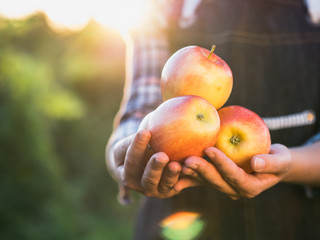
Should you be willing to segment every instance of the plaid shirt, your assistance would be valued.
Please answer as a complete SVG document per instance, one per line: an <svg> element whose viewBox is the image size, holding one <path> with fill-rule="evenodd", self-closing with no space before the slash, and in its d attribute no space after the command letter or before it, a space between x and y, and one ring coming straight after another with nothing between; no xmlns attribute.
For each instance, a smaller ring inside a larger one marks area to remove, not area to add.
<svg viewBox="0 0 320 240"><path fill-rule="evenodd" d="M128 44L127 66L126 79L124 94L120 109L115 119L114 126L114 131L112 135L112 141L117 141L126 137L136 132L143 117L147 114L155 109L162 101L160 89L160 79L162 69L167 59L169 58L168 43L165 35L160 35L154 36L147 34L149 35L141 35L132 38L132 42Z"/></svg>

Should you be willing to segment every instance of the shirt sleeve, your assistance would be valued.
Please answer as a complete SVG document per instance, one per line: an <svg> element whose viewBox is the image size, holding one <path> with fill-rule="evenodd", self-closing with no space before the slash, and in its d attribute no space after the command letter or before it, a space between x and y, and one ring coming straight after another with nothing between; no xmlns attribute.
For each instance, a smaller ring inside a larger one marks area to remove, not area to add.
<svg viewBox="0 0 320 240"><path fill-rule="evenodd" d="M306 186L305 189L306 196L309 198L315 198L315 197L319 198L320 196L320 188L318 187L314 187ZM314 135L314 136L307 140L308 141L304 144L307 145L312 144L316 142L320 141L320 132L318 132L318 133Z"/></svg>
<svg viewBox="0 0 320 240"><path fill-rule="evenodd" d="M306 142L306 146L307 145L314 143L318 141L320 141L320 132L318 132L318 133L314 135L314 136L307 140L309 141Z"/></svg>
<svg viewBox="0 0 320 240"><path fill-rule="evenodd" d="M131 32L130 37L126 41L127 50L126 61L126 77L123 97L120 108L114 120L113 133L108 143L112 145L116 142L136 132L143 117L156 108L162 101L160 86L160 80L163 67L169 56L168 43L167 37L162 25L155 29L156 24L153 24L151 31L149 27L140 26L141 28Z"/></svg>
<svg viewBox="0 0 320 240"><path fill-rule="evenodd" d="M309 20L311 23L317 25L315 26L320 26L320 4L319 0L305 0L304 2L309 15Z"/></svg>

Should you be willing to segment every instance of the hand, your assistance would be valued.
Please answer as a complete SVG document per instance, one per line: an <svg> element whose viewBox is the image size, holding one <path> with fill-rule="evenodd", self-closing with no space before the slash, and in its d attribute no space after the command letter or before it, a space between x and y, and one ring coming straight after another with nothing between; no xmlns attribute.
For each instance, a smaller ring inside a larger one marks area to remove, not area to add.
<svg viewBox="0 0 320 240"><path fill-rule="evenodd" d="M199 157L191 157L185 160L182 170L182 174L188 175L193 177L195 181L204 183L205 182L214 188L224 193L233 199L244 198L252 198L281 181L288 173L291 167L292 160L290 152L288 148L279 144L273 144L271 148L270 154L255 155L251 160L251 167L255 171L251 173L247 173L242 169L240 168L222 152L216 148L212 147L206 149L205 152L211 162ZM179 181L174 187L176 191L180 191L190 184L188 181Z"/></svg>
<svg viewBox="0 0 320 240"><path fill-rule="evenodd" d="M179 193L173 189L174 184L177 182L181 171L181 165L177 162L169 162L168 156L163 152L153 153L148 147L149 141L151 137L150 131L142 130L137 133L115 144L111 151L111 162L113 159L113 173L120 183L119 200L124 204L129 202L130 198L128 194L129 188L140 192L147 196L153 197L164 198L170 197Z"/></svg>

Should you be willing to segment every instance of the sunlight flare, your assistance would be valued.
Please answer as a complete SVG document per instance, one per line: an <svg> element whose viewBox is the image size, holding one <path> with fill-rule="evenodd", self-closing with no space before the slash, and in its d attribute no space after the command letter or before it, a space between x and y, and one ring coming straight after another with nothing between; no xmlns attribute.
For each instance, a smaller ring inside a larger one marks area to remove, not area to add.
<svg viewBox="0 0 320 240"><path fill-rule="evenodd" d="M25 1L15 0L8 1L0 0L1 9L0 10L0 15L11 18L20 18L25 17L36 12L44 12L50 20L52 25L57 28L66 28L74 30L80 29L86 25L89 21L93 19L104 26L118 30L122 34L127 33L130 29L138 24L143 18L146 7L147 0L119 0L115 1L107 0L103 1L99 0L84 1L70 0L66 1L62 0L57 0L53 1L49 0L29 0Z"/></svg>

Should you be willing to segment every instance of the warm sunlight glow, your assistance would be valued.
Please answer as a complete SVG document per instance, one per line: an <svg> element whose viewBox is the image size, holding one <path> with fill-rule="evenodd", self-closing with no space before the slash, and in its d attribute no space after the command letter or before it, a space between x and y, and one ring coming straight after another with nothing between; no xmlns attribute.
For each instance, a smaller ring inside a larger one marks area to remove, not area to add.
<svg viewBox="0 0 320 240"><path fill-rule="evenodd" d="M141 21L143 16L146 9L146 0L116 0L109 4L105 4L105 7L100 7L94 8L93 16L96 21L100 23L117 29L122 33L126 33L129 29L133 27ZM97 2L100 0L92 0Z"/></svg>
<svg viewBox="0 0 320 240"><path fill-rule="evenodd" d="M0 15L12 18L19 18L24 17L38 11L42 11L45 12L55 27L63 27L71 29L78 29L84 26L92 19L107 27L116 28L120 33L124 34L131 28L141 21L146 9L146 4L147 0L87 0L83 1L75 0L27 0L23 1L19 0L12 0L8 1L0 0Z"/></svg>

